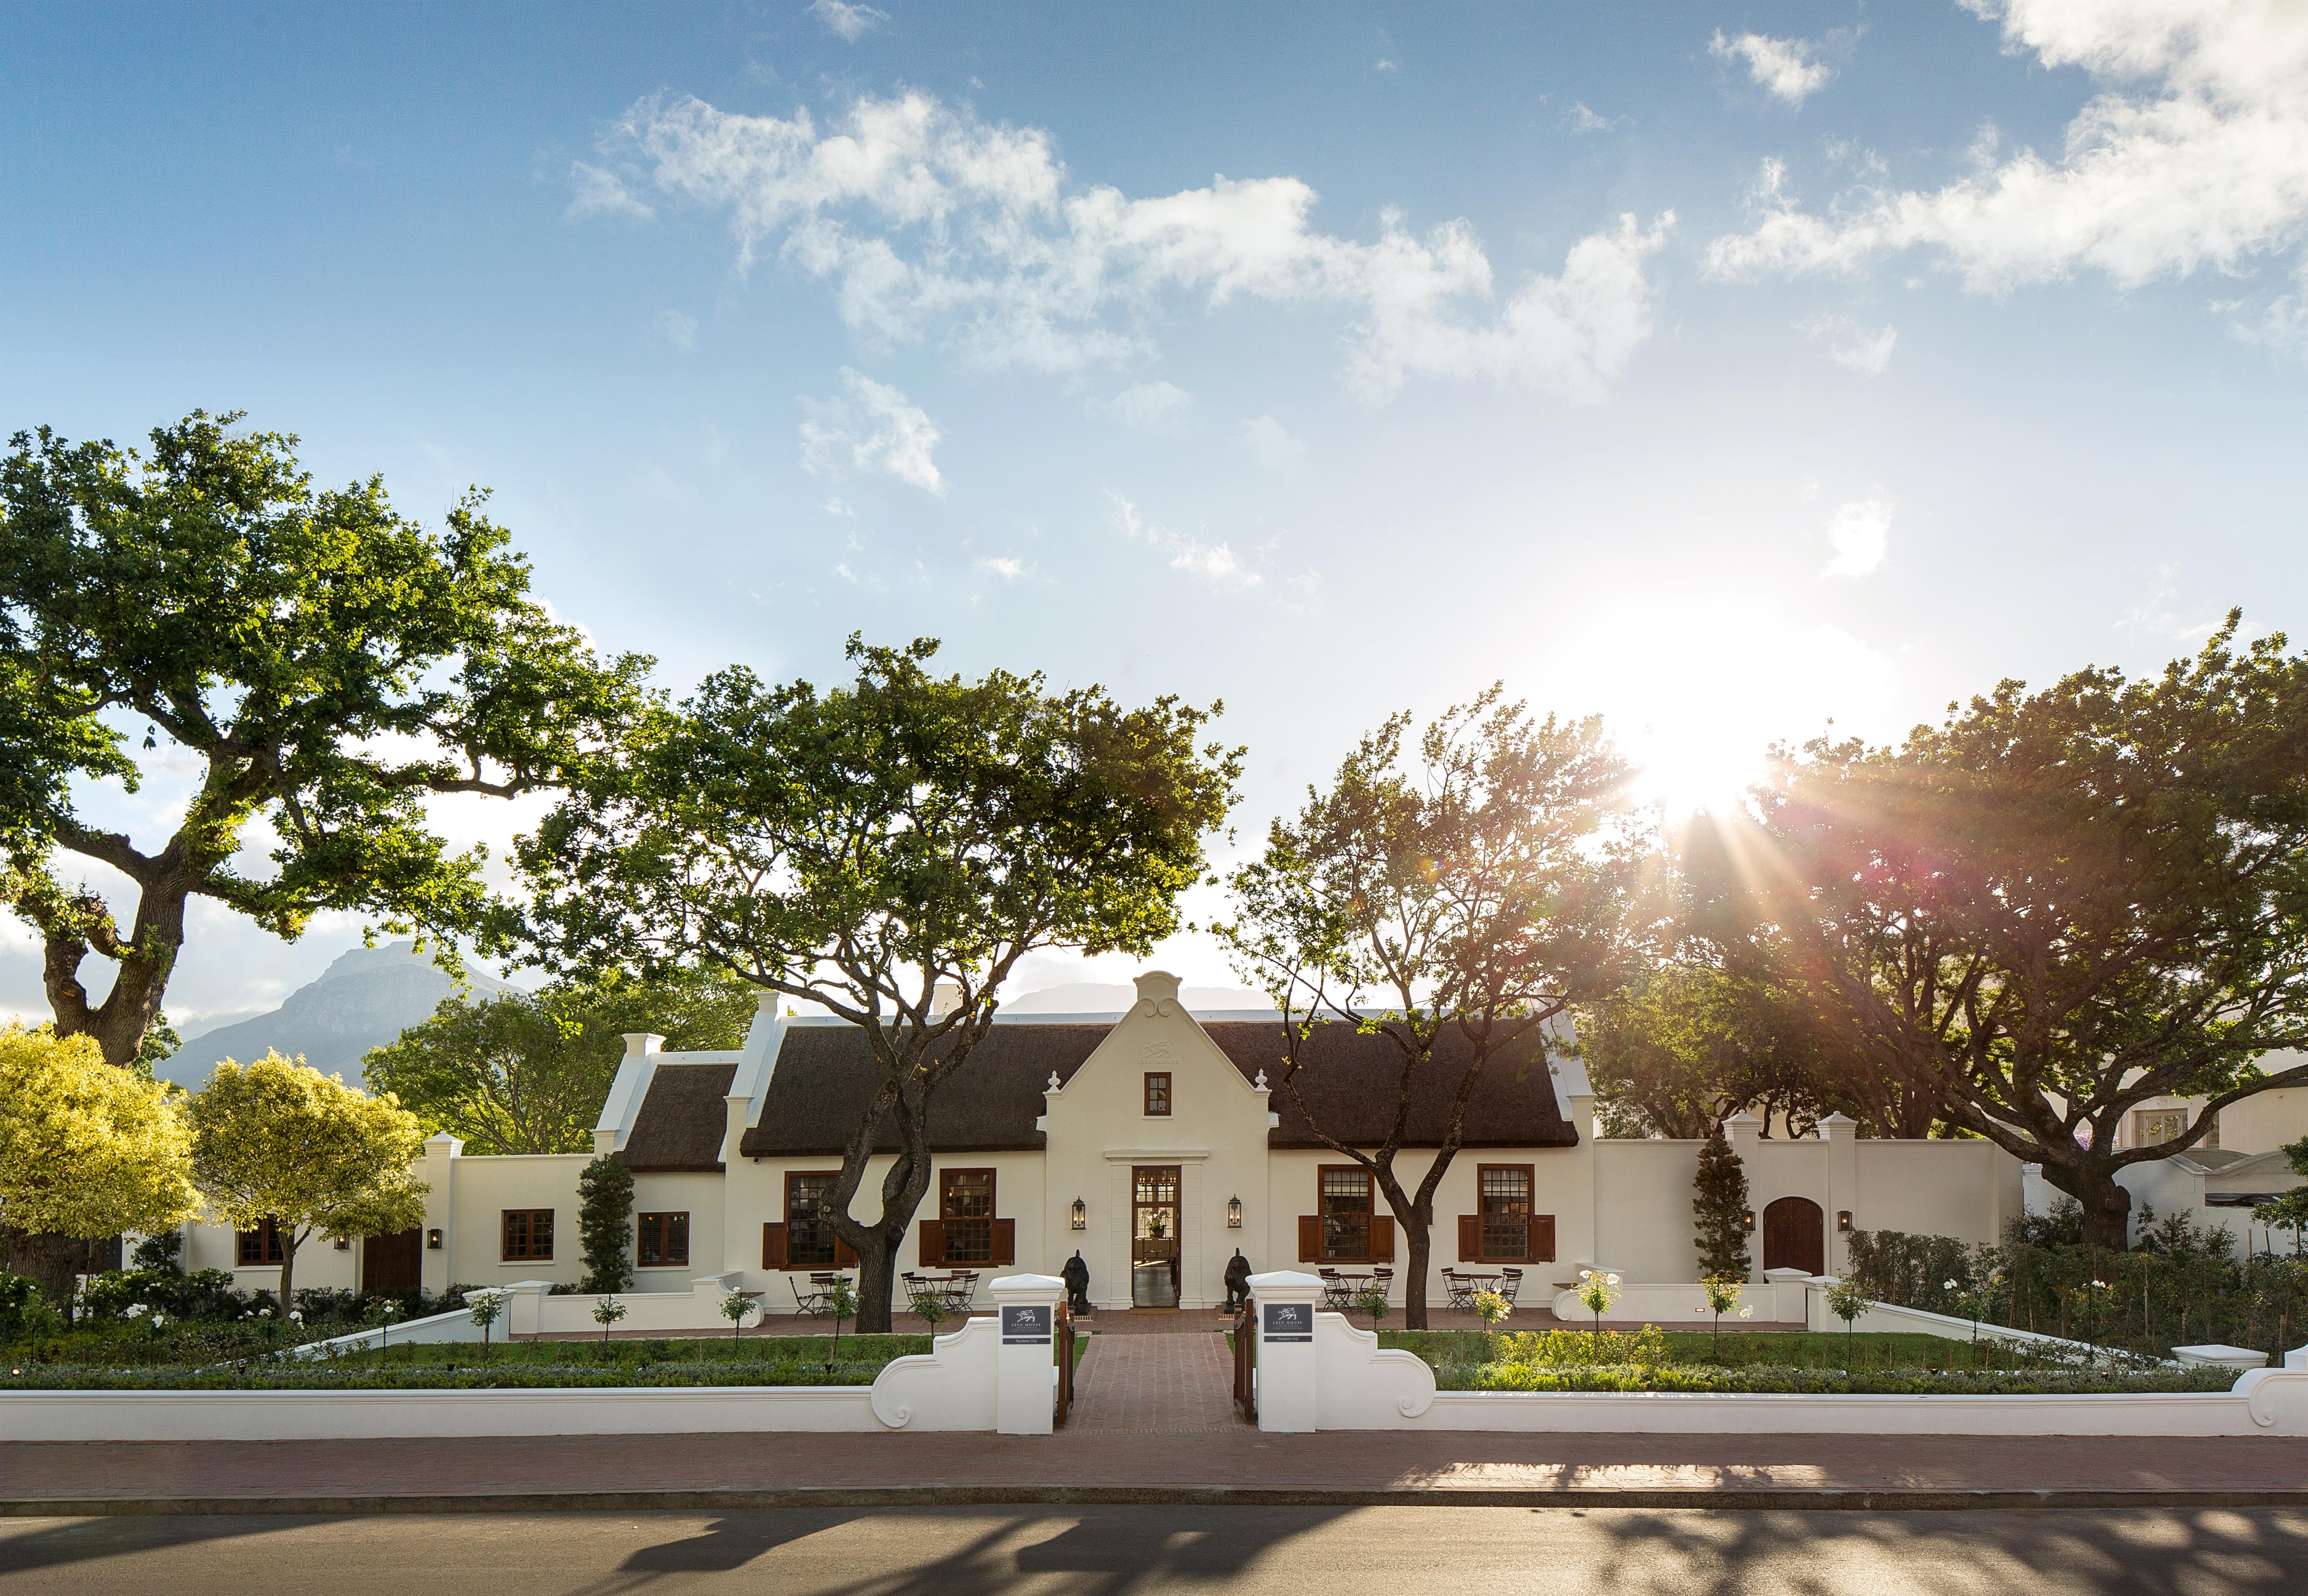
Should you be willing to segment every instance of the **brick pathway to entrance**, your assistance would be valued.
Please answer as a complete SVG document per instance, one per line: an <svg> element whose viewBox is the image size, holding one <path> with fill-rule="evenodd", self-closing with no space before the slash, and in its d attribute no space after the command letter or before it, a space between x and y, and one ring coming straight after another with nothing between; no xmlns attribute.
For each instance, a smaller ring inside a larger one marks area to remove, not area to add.
<svg viewBox="0 0 2308 1596"><path fill-rule="evenodd" d="M1077 1371L1077 1402L1065 1428L1068 1433L1169 1435L1214 1433L1245 1428L1231 1401L1232 1368L1225 1337L1216 1333L1094 1335Z"/></svg>

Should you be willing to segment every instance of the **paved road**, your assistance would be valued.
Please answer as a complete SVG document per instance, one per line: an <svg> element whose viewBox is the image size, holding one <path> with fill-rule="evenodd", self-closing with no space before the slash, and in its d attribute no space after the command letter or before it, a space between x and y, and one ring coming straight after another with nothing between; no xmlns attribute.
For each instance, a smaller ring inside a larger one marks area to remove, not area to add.
<svg viewBox="0 0 2308 1596"><path fill-rule="evenodd" d="M1121 1507L1087 1510L789 1511L720 1514L394 1516L340 1520L283 1517L0 1520L0 1596L89 1592L239 1596L259 1590L324 1592L324 1596L622 1596L622 1592L762 1592L787 1596L1010 1596L1013 1593L1270 1592L1277 1596L1462 1596L1529 1591L1563 1596L1647 1596L1657 1593L1996 1593L2171 1592L2183 1596L2308 1590L2308 1513L2286 1510L2000 1511L1894 1514L1430 1507L1340 1509Z"/></svg>

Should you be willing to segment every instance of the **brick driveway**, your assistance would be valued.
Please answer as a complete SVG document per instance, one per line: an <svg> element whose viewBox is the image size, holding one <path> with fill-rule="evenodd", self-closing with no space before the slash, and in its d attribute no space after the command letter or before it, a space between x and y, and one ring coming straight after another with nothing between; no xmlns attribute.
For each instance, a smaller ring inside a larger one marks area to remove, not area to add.
<svg viewBox="0 0 2308 1596"><path fill-rule="evenodd" d="M1077 1371L1077 1404L1066 1426L1069 1434L1206 1434L1249 1428L1236 1415L1231 1399L1232 1366L1224 1337L1218 1334L1094 1335Z"/></svg>

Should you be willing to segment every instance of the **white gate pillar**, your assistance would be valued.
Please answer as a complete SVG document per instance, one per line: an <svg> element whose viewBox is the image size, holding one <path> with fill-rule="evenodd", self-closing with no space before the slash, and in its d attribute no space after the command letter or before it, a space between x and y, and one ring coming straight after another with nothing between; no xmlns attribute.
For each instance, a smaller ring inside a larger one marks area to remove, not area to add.
<svg viewBox="0 0 2308 1596"><path fill-rule="evenodd" d="M995 1280L988 1289L997 1306L1001 1342L996 1358L996 1431L1003 1434L1046 1435L1053 1433L1056 1372L1054 1353L1056 1307L1066 1295L1064 1281L1053 1276L1022 1273Z"/></svg>
<svg viewBox="0 0 2308 1596"><path fill-rule="evenodd" d="M1256 1402L1259 1428L1270 1432L1305 1433L1316 1430L1317 1366L1313 1320L1322 1288L1319 1278L1301 1272L1279 1271L1251 1276L1249 1283L1257 1329Z"/></svg>

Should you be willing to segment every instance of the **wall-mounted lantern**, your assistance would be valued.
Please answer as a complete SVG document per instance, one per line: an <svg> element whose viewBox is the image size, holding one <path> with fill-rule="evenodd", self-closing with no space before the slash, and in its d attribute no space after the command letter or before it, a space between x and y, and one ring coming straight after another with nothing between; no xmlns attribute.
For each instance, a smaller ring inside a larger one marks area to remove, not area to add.
<svg viewBox="0 0 2308 1596"><path fill-rule="evenodd" d="M1078 1196L1073 1202L1071 1208L1071 1229L1075 1231L1084 1231L1087 1226L1087 1207L1083 1199Z"/></svg>
<svg viewBox="0 0 2308 1596"><path fill-rule="evenodd" d="M1230 1229L1241 1229L1243 1221L1243 1211L1240 1198L1236 1195L1229 1198L1227 1207L1227 1227Z"/></svg>
<svg viewBox="0 0 2308 1596"><path fill-rule="evenodd" d="M1747 1210L1743 1216L1743 1228L1744 1231L1751 1233L1756 1229L1756 1213L1752 1210Z"/></svg>
<svg viewBox="0 0 2308 1596"><path fill-rule="evenodd" d="M349 1251L351 1244L349 1238L336 1238L333 1244L335 1251Z"/></svg>
<svg viewBox="0 0 2308 1596"><path fill-rule="evenodd" d="M1839 1233L1849 1234L1853 1229L1853 1214L1851 1211L1838 1211L1837 1226Z"/></svg>
<svg viewBox="0 0 2308 1596"><path fill-rule="evenodd" d="M426 1231L426 1244L427 1250L442 1250L444 1243L444 1231L438 1228L431 1228Z"/></svg>

